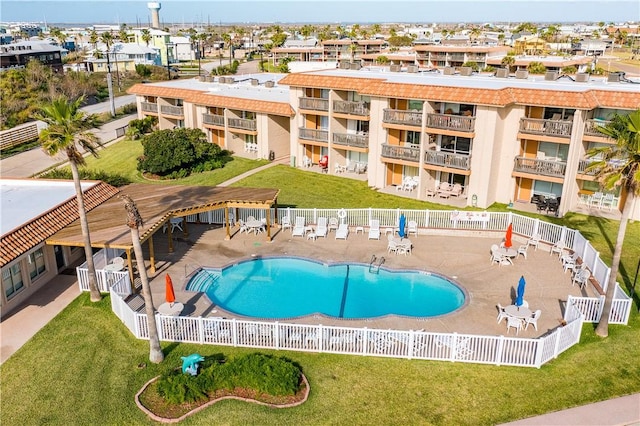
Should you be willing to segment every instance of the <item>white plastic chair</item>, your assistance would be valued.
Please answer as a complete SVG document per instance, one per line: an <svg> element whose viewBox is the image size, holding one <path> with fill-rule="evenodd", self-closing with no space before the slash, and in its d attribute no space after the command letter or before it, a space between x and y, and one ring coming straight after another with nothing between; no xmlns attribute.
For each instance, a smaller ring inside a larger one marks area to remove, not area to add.
<svg viewBox="0 0 640 426"><path fill-rule="evenodd" d="M516 330L516 335L518 335L519 331L523 328L523 324L521 319L515 317L509 316L507 318L507 335L509 332L510 328L515 328Z"/></svg>
<svg viewBox="0 0 640 426"><path fill-rule="evenodd" d="M525 321L525 331L531 323L534 327L537 332L537 320L540 318L541 314L541 310L536 310L530 318L526 318Z"/></svg>
<svg viewBox="0 0 640 426"><path fill-rule="evenodd" d="M523 255L524 258L527 259L527 253L528 245L520 245L517 250L517 254L519 255Z"/></svg>
<svg viewBox="0 0 640 426"><path fill-rule="evenodd" d="M558 253L558 257L561 258L563 254L566 247L566 246L563 240L559 240L552 246L550 252L550 256L554 254L554 253Z"/></svg>
<svg viewBox="0 0 640 426"><path fill-rule="evenodd" d="M122 268L124 265L124 259L121 257L116 257L111 260L111 262L112 264L121 266Z"/></svg>
<svg viewBox="0 0 640 426"><path fill-rule="evenodd" d="M409 235L414 234L417 238L418 234L418 229L417 222L413 220L411 220L408 222L407 231L407 235Z"/></svg>
<svg viewBox="0 0 640 426"><path fill-rule="evenodd" d="M537 235L533 235L527 242L527 246L533 246L535 247L535 251L537 251L538 245L539 247L540 236L536 234Z"/></svg>
<svg viewBox="0 0 640 426"><path fill-rule="evenodd" d="M573 279L572 284L572 286L575 286L575 284L579 284L580 288L583 289L586 285L591 276L591 272L587 269L583 269L578 273L577 273Z"/></svg>
<svg viewBox="0 0 640 426"><path fill-rule="evenodd" d="M289 216L285 216L280 220L281 229L292 229L292 225Z"/></svg>
<svg viewBox="0 0 640 426"><path fill-rule="evenodd" d="M328 221L328 231L334 230L334 231L338 229L339 223L337 218L333 217L330 217Z"/></svg>
<svg viewBox="0 0 640 426"><path fill-rule="evenodd" d="M374 239L379 240L380 238L380 221L376 219L372 219L370 222L369 232L368 237L368 239Z"/></svg>
<svg viewBox="0 0 640 426"><path fill-rule="evenodd" d="M497 305L498 311L497 322L499 323L504 319L509 317L504 308L499 302Z"/></svg>

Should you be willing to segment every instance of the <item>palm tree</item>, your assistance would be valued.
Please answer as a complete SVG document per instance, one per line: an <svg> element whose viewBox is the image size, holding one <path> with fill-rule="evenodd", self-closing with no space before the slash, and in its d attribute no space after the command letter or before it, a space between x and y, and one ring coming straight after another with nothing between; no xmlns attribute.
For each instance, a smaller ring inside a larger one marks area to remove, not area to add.
<svg viewBox="0 0 640 426"><path fill-rule="evenodd" d="M123 200L127 214L127 225L130 229L138 271L140 276L148 325L150 350L149 360L154 363L159 363L163 361L164 357L160 344L155 317L155 315L148 278L145 267L142 247L140 242L139 227L143 226L143 221L135 203L128 195L125 194L118 196Z"/></svg>
<svg viewBox="0 0 640 426"><path fill-rule="evenodd" d="M149 46L149 42L152 40L152 36L150 30L146 28L141 30L141 40L145 42L147 47Z"/></svg>
<svg viewBox="0 0 640 426"><path fill-rule="evenodd" d="M608 331L609 315L615 290L624 239L627 225L635 200L640 194L640 108L627 115L615 115L611 122L605 126L597 127L600 132L615 140L616 144L592 149L588 152L588 156L593 157L597 156L601 159L592 163L586 169L595 171L599 181L604 188L609 190L620 188L627 193L627 197L623 209L613 255L610 275L608 280L602 316L595 331L598 336L607 337Z"/></svg>
<svg viewBox="0 0 640 426"><path fill-rule="evenodd" d="M39 139L43 149L49 156L56 156L59 152L63 151L68 159L74 182L78 207L78 211L82 232L89 277L89 288L91 301L96 302L102 298L96 284L96 276L87 217L79 175L78 166L85 164L85 160L79 150L78 145L91 154L97 157L97 145L102 145L98 139L89 129L94 128L96 121L95 116L86 114L79 110L83 97L73 101L60 96L50 104L43 106L39 118L49 126L40 133Z"/></svg>
<svg viewBox="0 0 640 426"><path fill-rule="evenodd" d="M507 54L506 56L502 58L501 63L504 67L505 66L510 72L515 63L515 57L512 55Z"/></svg>

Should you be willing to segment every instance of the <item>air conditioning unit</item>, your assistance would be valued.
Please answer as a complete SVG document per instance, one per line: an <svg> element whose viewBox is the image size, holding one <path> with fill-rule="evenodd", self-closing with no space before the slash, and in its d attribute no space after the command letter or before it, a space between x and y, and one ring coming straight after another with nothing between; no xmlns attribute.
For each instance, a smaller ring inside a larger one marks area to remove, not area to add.
<svg viewBox="0 0 640 426"><path fill-rule="evenodd" d="M608 77L607 81L610 82L619 82L621 81L621 77L623 74L617 72L613 72L609 74Z"/></svg>
<svg viewBox="0 0 640 426"><path fill-rule="evenodd" d="M226 77L225 80L226 83L229 84L233 84L235 81L234 77Z"/></svg>
<svg viewBox="0 0 640 426"><path fill-rule="evenodd" d="M460 75L463 76L471 76L473 71L473 68L471 67L460 67L459 70Z"/></svg>
<svg viewBox="0 0 640 426"><path fill-rule="evenodd" d="M496 72L495 76L499 78L508 78L509 76L509 70L505 68L500 68L496 70Z"/></svg>
<svg viewBox="0 0 640 426"><path fill-rule="evenodd" d="M350 69L350 63L346 62L340 62L339 65L339 69Z"/></svg>
<svg viewBox="0 0 640 426"><path fill-rule="evenodd" d="M418 66L414 65L411 65L407 67L407 72L410 73L417 73L419 70Z"/></svg>
<svg viewBox="0 0 640 426"><path fill-rule="evenodd" d="M359 63L351 63L350 65L350 69L353 70L357 70L361 69L361 64Z"/></svg>
<svg viewBox="0 0 640 426"><path fill-rule="evenodd" d="M390 71L393 72L400 72L401 70L401 66L396 64L392 65L390 65Z"/></svg>
<svg viewBox="0 0 640 426"><path fill-rule="evenodd" d="M265 83L265 87L268 88L273 88L275 86L275 82L270 80L271 81L266 81Z"/></svg>
<svg viewBox="0 0 640 426"><path fill-rule="evenodd" d="M259 84L259 80L257 79L253 79L252 77L251 81L251 85L254 86L258 86Z"/></svg>
<svg viewBox="0 0 640 426"><path fill-rule="evenodd" d="M587 73L577 73L575 77L575 81L578 82L588 82L589 80L589 74Z"/></svg>
<svg viewBox="0 0 640 426"><path fill-rule="evenodd" d="M443 75L454 75L455 71L455 68L451 67L445 67L443 70Z"/></svg>
<svg viewBox="0 0 640 426"><path fill-rule="evenodd" d="M529 74L527 70L517 70L515 75L517 79L527 79Z"/></svg>
<svg viewBox="0 0 640 426"><path fill-rule="evenodd" d="M547 71L545 74L545 80L548 81L554 81L558 79L559 75L560 74L556 71Z"/></svg>
<svg viewBox="0 0 640 426"><path fill-rule="evenodd" d="M205 76L200 76L199 79L199 81L204 82L208 81L207 80L207 77Z"/></svg>

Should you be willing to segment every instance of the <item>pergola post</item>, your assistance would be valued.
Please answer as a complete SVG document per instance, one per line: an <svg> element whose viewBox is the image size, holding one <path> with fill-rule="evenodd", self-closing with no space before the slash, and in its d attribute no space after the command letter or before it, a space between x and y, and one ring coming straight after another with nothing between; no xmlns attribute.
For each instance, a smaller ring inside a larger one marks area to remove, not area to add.
<svg viewBox="0 0 640 426"><path fill-rule="evenodd" d="M230 235L230 230L229 209L228 205L225 205L224 214L225 212L225 219L226 233L225 240L230 240L231 236Z"/></svg>
<svg viewBox="0 0 640 426"><path fill-rule="evenodd" d="M149 237L148 241L150 257L150 263L151 273L155 275L156 271L155 260L155 256L153 238L153 234Z"/></svg>
<svg viewBox="0 0 640 426"><path fill-rule="evenodd" d="M267 241L271 241L272 240L271 235L270 216L270 208L267 208L266 211L266 229Z"/></svg>
<svg viewBox="0 0 640 426"><path fill-rule="evenodd" d="M172 227L169 218L169 220L167 223L168 246L168 249L169 253L173 253L174 251L173 242L172 231Z"/></svg>

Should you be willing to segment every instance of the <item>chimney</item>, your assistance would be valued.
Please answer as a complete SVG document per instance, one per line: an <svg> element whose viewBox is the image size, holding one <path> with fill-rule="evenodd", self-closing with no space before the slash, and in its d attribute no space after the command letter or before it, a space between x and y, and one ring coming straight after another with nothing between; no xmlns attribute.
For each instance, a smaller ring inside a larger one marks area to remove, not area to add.
<svg viewBox="0 0 640 426"><path fill-rule="evenodd" d="M147 5L151 13L152 20L152 24L151 26L156 29L160 28L159 12L161 8L161 6L159 2L149 2Z"/></svg>

